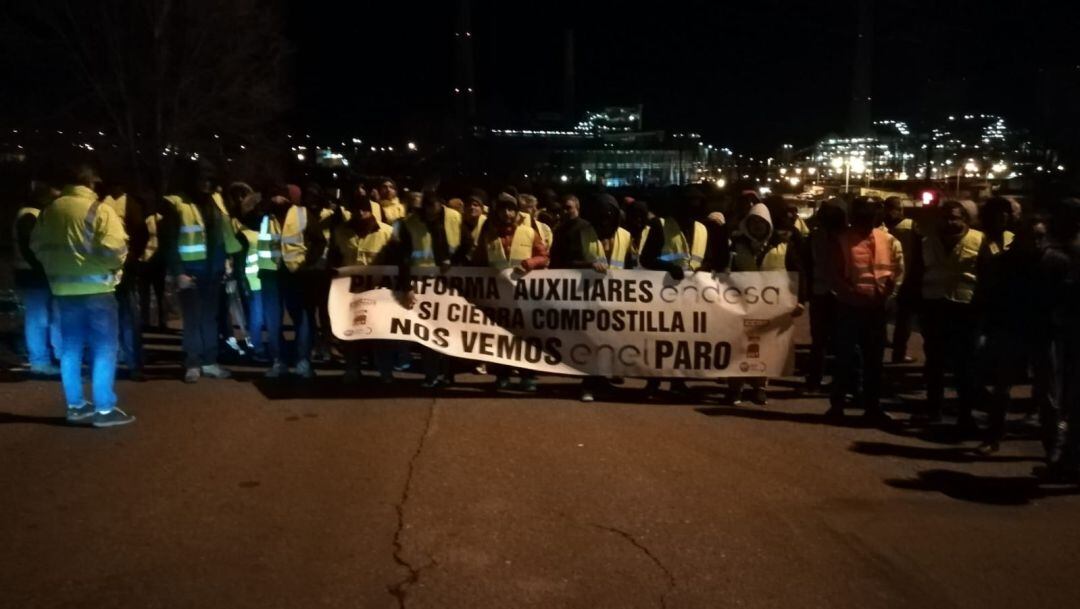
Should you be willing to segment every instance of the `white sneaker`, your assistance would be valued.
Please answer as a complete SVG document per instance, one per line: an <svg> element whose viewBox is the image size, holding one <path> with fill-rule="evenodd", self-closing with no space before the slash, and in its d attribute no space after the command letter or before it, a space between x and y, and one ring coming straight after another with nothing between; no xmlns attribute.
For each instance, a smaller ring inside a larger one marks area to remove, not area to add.
<svg viewBox="0 0 1080 609"><path fill-rule="evenodd" d="M582 392L580 400L583 402L594 402L595 399L591 391L585 391Z"/></svg>
<svg viewBox="0 0 1080 609"><path fill-rule="evenodd" d="M232 375L229 371L216 364L203 366L202 365L201 370L202 375L214 379L229 379Z"/></svg>

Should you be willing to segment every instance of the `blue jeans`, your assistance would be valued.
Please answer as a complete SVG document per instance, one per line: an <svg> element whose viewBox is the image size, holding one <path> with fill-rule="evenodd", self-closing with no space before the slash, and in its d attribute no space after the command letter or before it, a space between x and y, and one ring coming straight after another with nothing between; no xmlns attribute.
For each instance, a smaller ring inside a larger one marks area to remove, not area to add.
<svg viewBox="0 0 1080 609"><path fill-rule="evenodd" d="M141 371L143 366L142 321L137 285L132 278L121 283L117 288L116 293L118 304L118 318L120 326L120 350L130 371Z"/></svg>
<svg viewBox="0 0 1080 609"><path fill-rule="evenodd" d="M287 346L282 330L284 314L287 312L295 328L295 358L297 362L310 361L312 349L315 308L308 305L303 289L303 285L295 275L285 270L272 271L260 270L259 275L262 287L261 293L263 302L266 327L268 331L268 349L270 357L276 362L285 362Z"/></svg>
<svg viewBox="0 0 1080 609"><path fill-rule="evenodd" d="M117 300L113 293L82 296L56 296L63 341L61 352L61 378L68 407L81 406L84 402L83 383L81 371L84 350L89 348L91 357L90 365L93 401L97 412L109 412L116 406L117 398L114 390L117 360L119 329Z"/></svg>
<svg viewBox="0 0 1080 609"><path fill-rule="evenodd" d="M252 291L247 299L248 309L247 313L248 317L250 343L253 349L257 353L261 353L264 348L263 330L265 325L264 305L262 297L261 291Z"/></svg>
<svg viewBox="0 0 1080 609"><path fill-rule="evenodd" d="M53 300L48 286L38 288L18 288L17 292L24 309L24 333L29 363L32 367L47 366L52 363L52 356L49 349L51 344L53 354L60 356L61 336L60 325L53 311Z"/></svg>

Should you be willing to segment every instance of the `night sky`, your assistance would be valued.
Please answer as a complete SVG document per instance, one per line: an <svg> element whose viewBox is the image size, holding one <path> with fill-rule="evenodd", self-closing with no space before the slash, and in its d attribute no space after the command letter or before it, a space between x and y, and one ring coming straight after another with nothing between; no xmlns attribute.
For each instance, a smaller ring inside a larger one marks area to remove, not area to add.
<svg viewBox="0 0 1080 609"><path fill-rule="evenodd" d="M644 102L647 128L697 130L710 142L746 149L769 149L782 142L808 143L828 132L843 132L849 105L856 13L854 0L806 2L664 1L647 10L625 1L519 2L475 0L473 10L478 93L483 120L494 127L519 126L537 112L560 110L562 97L562 28L576 31L576 109ZM954 112L1004 113L1014 124L1038 131L1080 101L1050 98L1063 79L1076 83L1080 74L1080 12L1074 2L982 2L949 0L933 2L877 2L874 66L874 118L902 118L916 123ZM295 2L290 8L289 34L296 44L297 121L318 132L343 130L378 136L408 134L417 124L437 120L449 110L454 62L452 37L457 2L447 1L432 9L425 3Z"/></svg>
<svg viewBox="0 0 1080 609"><path fill-rule="evenodd" d="M793 2L766 0L743 2L665 0L643 10L637 3L610 0L533 2L473 0L473 21L476 80L481 122L492 127L526 127L539 112L559 112L562 104L562 29L573 28L576 42L576 110L644 103L646 128L701 132L708 142L747 151L775 150L780 143L809 144L825 134L845 132L851 91L856 24L856 0ZM878 0L875 15L873 117L909 120L916 129L952 113L998 113L1056 145L1080 147L1080 2L1022 2ZM328 137L361 136L394 141L434 132L452 116L453 41L458 3L267 0L284 5L285 33L292 45L289 128ZM6 36L0 62L0 123L46 125L73 104L62 69L46 65L15 38Z"/></svg>

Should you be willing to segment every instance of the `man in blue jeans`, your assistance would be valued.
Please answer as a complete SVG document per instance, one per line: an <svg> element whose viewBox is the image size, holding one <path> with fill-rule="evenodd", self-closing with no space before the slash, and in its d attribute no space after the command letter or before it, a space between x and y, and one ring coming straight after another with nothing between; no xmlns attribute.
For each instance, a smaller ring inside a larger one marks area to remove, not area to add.
<svg viewBox="0 0 1080 609"><path fill-rule="evenodd" d="M13 228L14 248L14 280L16 291L24 311L24 332L30 372L37 375L54 376L59 374L59 370L53 363L53 355L60 357L60 327L53 310L53 300L45 273L30 248L31 235L42 208L58 196L60 192L43 183L38 183L33 194L34 203L18 210Z"/></svg>
<svg viewBox="0 0 1080 609"><path fill-rule="evenodd" d="M115 290L127 253L127 237L119 216L111 207L103 205L94 189L101 181L96 170L87 163L78 163L70 169L69 184L55 201L43 210L31 237L31 250L44 269L57 304L62 334L66 334L61 349L61 376L67 404L67 421L73 422L89 421L95 427L112 427L131 423L135 419L118 408L114 389L118 346L118 309ZM83 352L88 346L91 354L92 394L94 403L85 402L81 374Z"/></svg>

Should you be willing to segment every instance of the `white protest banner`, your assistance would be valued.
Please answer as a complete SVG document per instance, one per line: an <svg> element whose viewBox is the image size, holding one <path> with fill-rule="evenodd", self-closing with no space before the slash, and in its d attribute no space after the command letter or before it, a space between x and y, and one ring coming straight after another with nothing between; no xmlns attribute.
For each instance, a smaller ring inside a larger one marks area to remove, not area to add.
<svg viewBox="0 0 1080 609"><path fill-rule="evenodd" d="M412 341L451 356L549 373L576 375L701 378L786 375L792 364L792 311L797 307L797 274L781 272L715 274L698 272L676 282L665 272L611 270L605 275L589 270L534 271L523 276L487 268L422 269L414 272L412 283L417 301L412 309L403 308L396 291L397 267L355 267L340 269L329 296L329 310L334 335L343 340L383 339Z"/></svg>

